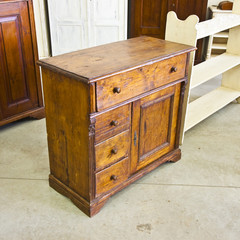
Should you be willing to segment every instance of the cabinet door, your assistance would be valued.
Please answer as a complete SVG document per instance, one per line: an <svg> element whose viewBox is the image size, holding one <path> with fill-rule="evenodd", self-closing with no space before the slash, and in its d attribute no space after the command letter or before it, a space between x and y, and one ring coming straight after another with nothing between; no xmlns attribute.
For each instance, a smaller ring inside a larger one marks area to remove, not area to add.
<svg viewBox="0 0 240 240"><path fill-rule="evenodd" d="M4 119L12 116L16 114L24 112L33 108L38 107L38 98L36 76L32 42L28 8L28 2L14 2L12 3L0 3L0 106L1 118Z"/></svg>
<svg viewBox="0 0 240 240"><path fill-rule="evenodd" d="M165 33L166 18L168 10L168 4L166 0L150 0L152 1L144 0L130 0L129 3L130 3L129 16L129 27L130 25L129 33L129 37L135 37L143 35L146 35L164 39Z"/></svg>
<svg viewBox="0 0 240 240"><path fill-rule="evenodd" d="M178 118L180 95L180 82L179 84L166 88L141 99L133 103L132 130L132 139L131 162L131 172L133 173L171 151L175 148L177 128L178 128Z"/></svg>

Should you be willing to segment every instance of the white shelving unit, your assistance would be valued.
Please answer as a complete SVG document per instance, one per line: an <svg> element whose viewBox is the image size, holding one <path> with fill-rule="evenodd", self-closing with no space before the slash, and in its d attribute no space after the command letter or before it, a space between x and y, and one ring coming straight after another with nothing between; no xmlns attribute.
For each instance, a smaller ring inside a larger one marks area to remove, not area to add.
<svg viewBox="0 0 240 240"><path fill-rule="evenodd" d="M216 33L213 35L209 36L208 46L207 50L207 54L206 59L210 59L212 57L218 56L218 55L223 53L226 52L227 43L229 35L229 31L227 29L227 31ZM214 18L220 15L227 15L232 13L232 11L230 10L221 10L216 7L218 6L211 6L209 7L210 13L210 18Z"/></svg>
<svg viewBox="0 0 240 240"><path fill-rule="evenodd" d="M179 20L174 12L169 12L167 18L166 35L165 39L171 41L196 46L197 40L209 36L220 36L219 33L226 37L226 35L223 31L229 30L228 42L226 48L226 53L217 56L195 66L193 66L195 52L190 56L189 73L189 81L185 95L182 120L181 133L181 142L183 142L184 132L188 130L235 99L240 103L240 32L240 0L235 0L232 13L223 15L219 14L215 18L199 23L199 18L195 15L191 15L184 21ZM189 97L191 90L208 81L219 74L222 74L222 81L221 86L197 99L189 103Z"/></svg>

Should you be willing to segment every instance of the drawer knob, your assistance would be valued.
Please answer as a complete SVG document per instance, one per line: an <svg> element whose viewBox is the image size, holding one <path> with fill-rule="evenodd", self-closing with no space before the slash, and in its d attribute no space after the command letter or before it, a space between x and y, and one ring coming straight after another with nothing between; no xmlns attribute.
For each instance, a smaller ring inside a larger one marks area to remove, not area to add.
<svg viewBox="0 0 240 240"><path fill-rule="evenodd" d="M118 121L113 120L110 124L112 126L117 126L119 124Z"/></svg>
<svg viewBox="0 0 240 240"><path fill-rule="evenodd" d="M113 148L111 151L112 154L117 154L118 150L117 148Z"/></svg>
<svg viewBox="0 0 240 240"><path fill-rule="evenodd" d="M113 181L117 180L118 177L116 175L112 175L110 178L110 180L115 180Z"/></svg>
<svg viewBox="0 0 240 240"><path fill-rule="evenodd" d="M118 93L118 95L121 91L121 88L119 87L114 87L113 91L114 93Z"/></svg>
<svg viewBox="0 0 240 240"><path fill-rule="evenodd" d="M177 72L177 67L173 66L171 69L171 74L173 72Z"/></svg>

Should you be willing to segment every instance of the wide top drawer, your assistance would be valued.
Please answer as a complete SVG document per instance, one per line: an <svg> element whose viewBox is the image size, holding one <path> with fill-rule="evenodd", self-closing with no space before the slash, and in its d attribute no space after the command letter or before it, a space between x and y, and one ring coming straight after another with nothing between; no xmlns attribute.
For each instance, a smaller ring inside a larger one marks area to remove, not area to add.
<svg viewBox="0 0 240 240"><path fill-rule="evenodd" d="M96 83L97 111L100 111L104 109L134 97L143 93L162 86L177 80L185 77L185 70L187 59L187 54L183 54L165 60L148 65L132 70L101 80Z"/></svg>

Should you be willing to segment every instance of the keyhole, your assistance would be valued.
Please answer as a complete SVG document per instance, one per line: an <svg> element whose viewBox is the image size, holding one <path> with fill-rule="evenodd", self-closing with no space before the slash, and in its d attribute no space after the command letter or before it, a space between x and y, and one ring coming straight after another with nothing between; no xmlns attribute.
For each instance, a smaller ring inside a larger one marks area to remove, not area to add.
<svg viewBox="0 0 240 240"><path fill-rule="evenodd" d="M146 134L147 129L147 125L145 120L144 125L144 131Z"/></svg>

